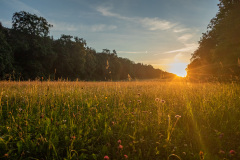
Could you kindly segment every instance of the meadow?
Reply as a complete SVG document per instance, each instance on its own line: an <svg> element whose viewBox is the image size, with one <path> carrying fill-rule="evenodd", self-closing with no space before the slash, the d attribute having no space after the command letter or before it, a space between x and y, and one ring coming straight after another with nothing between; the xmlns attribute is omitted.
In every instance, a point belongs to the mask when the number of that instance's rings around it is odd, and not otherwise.
<svg viewBox="0 0 240 160"><path fill-rule="evenodd" d="M146 160L170 160L174 159L189 160L207 160L240 159L240 84L232 83L227 84L215 83L160 82L156 81L112 82L54 82L48 81L44 82L38 81L14 82L2 81L0 85L0 159L91 159L95 160L102 159L119 160L123 159Z"/></svg>

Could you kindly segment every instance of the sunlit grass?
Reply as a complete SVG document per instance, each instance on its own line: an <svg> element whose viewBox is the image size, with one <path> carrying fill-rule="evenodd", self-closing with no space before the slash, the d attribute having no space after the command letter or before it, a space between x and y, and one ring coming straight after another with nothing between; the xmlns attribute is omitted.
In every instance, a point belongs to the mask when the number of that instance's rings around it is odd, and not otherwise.
<svg viewBox="0 0 240 160"><path fill-rule="evenodd" d="M240 128L239 124L240 88L240 84L212 84L208 83L202 84L182 82L158 82L156 81L142 82L37 82L0 82L0 118L1 122L0 129L0 158L21 159L61 159L65 158L70 159L102 159L106 158L113 159L171 159L175 158L188 159L199 159L203 157L206 159L239 159L240 147Z"/></svg>

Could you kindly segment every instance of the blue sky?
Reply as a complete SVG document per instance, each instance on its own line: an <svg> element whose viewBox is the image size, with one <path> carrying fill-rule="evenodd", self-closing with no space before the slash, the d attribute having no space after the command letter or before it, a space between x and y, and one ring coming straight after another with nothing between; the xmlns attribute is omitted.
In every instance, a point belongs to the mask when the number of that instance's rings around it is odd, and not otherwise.
<svg viewBox="0 0 240 160"><path fill-rule="evenodd" d="M115 49L120 57L128 58L133 61L152 65L157 68L176 73L180 75L185 73L184 69L190 61L191 55L197 48L202 33L206 32L207 26L212 18L216 15L218 9L217 5L219 0L0 0L0 20L5 27L11 27L11 19L14 12L18 12L23 10L46 18L49 23L54 25L49 34L53 35L55 39L60 37L62 33L83 38L87 41L88 46L92 47L97 51L101 51L106 48L111 50Z"/></svg>

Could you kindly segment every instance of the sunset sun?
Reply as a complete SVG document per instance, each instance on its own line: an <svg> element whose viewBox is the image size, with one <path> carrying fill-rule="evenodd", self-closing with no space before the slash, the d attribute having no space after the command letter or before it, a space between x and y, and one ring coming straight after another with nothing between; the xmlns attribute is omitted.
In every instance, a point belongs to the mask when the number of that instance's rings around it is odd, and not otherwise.
<svg viewBox="0 0 240 160"><path fill-rule="evenodd" d="M170 67L170 72L176 74L178 76L182 77L186 77L187 73L185 69L187 68L187 63L182 63L178 62L176 63L172 63Z"/></svg>

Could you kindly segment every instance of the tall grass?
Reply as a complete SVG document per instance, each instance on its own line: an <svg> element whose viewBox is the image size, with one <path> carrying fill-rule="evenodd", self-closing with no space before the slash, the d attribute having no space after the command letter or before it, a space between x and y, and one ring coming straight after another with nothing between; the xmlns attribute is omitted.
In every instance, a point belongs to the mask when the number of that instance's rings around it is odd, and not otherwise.
<svg viewBox="0 0 240 160"><path fill-rule="evenodd" d="M239 159L240 147L240 84L226 84L214 83L197 84L178 82L42 82L36 81L34 82L0 82L0 159L100 159L145 159Z"/></svg>

